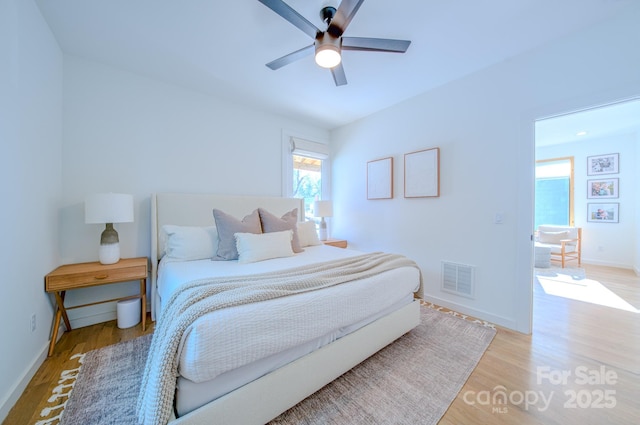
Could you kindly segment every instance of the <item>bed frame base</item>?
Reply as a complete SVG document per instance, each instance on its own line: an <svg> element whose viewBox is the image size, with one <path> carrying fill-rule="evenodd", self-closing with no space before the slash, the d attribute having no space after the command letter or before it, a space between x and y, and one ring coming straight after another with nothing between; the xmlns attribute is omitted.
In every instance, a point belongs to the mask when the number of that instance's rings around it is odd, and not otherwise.
<svg viewBox="0 0 640 425"><path fill-rule="evenodd" d="M409 304L340 339L252 382L177 419L171 421L171 425L195 425L224 424L263 425L301 401L415 327L420 323L420 300L415 300Z"/></svg>

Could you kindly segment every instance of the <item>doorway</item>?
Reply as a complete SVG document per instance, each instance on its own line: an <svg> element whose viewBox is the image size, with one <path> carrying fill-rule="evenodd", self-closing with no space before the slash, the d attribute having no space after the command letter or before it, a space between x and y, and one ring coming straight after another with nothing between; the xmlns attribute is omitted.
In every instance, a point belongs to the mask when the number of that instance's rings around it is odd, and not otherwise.
<svg viewBox="0 0 640 425"><path fill-rule="evenodd" d="M573 226L583 228L582 246L583 263L622 269L633 269L638 275L640 264L640 224L640 194L640 187L636 163L640 160L640 98L592 108L536 121L535 126L535 161L548 161L552 159L574 157L573 196ZM549 276L557 275L576 289L584 288L586 283L581 266L570 264L571 269L565 272L534 269L534 274L544 273ZM551 284L557 288L563 286L558 281ZM534 286L540 281L534 275ZM599 211L604 211L608 214L600 215Z"/></svg>

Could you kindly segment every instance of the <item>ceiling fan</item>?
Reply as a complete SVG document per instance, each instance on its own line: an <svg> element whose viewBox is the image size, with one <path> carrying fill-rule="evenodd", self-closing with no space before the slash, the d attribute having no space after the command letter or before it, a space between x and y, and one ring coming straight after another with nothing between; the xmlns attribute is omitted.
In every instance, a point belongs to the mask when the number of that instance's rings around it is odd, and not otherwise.
<svg viewBox="0 0 640 425"><path fill-rule="evenodd" d="M320 16L327 25L327 29L322 31L292 8L282 0L258 0L266 6L314 39L314 44L293 52L266 64L270 69L275 70L307 56L315 52L315 60L318 65L331 70L336 86L341 86L347 84L345 73L341 60L341 50L405 53L412 41L404 40L353 37L344 37L343 34L364 0L342 0L338 8L326 6L321 9Z"/></svg>

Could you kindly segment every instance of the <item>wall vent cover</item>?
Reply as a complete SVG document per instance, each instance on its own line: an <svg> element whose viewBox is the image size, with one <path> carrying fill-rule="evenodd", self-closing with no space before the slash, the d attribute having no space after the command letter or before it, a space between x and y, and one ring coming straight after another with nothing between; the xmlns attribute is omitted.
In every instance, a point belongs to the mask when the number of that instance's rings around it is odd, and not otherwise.
<svg viewBox="0 0 640 425"><path fill-rule="evenodd" d="M470 298L474 298L474 284L475 266L466 265L443 261L442 263L441 280L441 289L446 292L452 293Z"/></svg>

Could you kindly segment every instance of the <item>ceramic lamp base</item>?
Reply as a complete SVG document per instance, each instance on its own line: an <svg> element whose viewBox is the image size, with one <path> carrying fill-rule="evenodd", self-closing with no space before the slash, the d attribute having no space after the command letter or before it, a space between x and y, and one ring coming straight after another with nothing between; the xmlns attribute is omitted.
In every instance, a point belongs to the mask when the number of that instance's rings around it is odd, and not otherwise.
<svg viewBox="0 0 640 425"><path fill-rule="evenodd" d="M327 239L327 226L326 221L322 217L319 227L319 239L322 241L326 241Z"/></svg>
<svg viewBox="0 0 640 425"><path fill-rule="evenodd" d="M99 260L101 264L114 264L118 262L120 258L120 252L119 243L115 243L111 244L101 244L99 250Z"/></svg>

